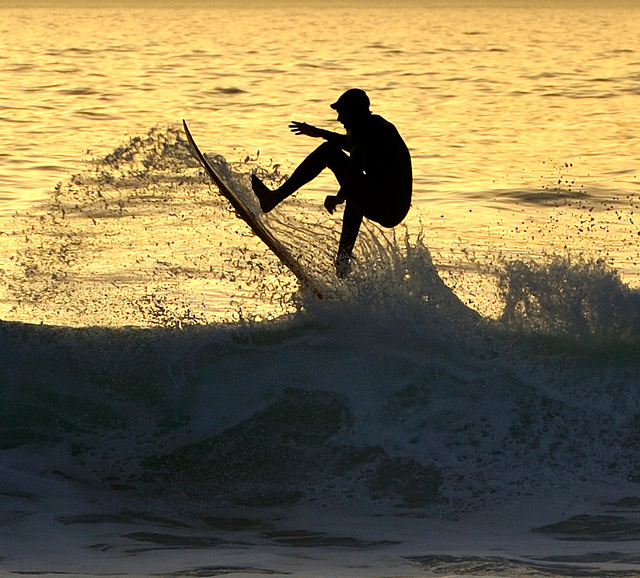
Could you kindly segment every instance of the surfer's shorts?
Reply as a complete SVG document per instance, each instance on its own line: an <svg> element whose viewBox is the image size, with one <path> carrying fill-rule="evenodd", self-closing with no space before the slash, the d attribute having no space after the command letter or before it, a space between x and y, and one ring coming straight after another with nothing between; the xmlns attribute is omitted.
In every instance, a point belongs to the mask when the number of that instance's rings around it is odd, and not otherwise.
<svg viewBox="0 0 640 578"><path fill-rule="evenodd" d="M322 164L333 171L341 185L341 192L358 210L365 217L389 228L396 226L405 218L410 208L412 191L411 180L403 183L402 178L396 179L396 175L381 178L362 173L354 179L349 155L338 146L333 143L325 142L317 148L315 152L321 160Z"/></svg>
<svg viewBox="0 0 640 578"><path fill-rule="evenodd" d="M387 228L392 228L399 224L407 216L411 202L411 190L407 191L398 188L397 184L375 181L363 173L361 182L345 191L345 195L367 219L374 221Z"/></svg>

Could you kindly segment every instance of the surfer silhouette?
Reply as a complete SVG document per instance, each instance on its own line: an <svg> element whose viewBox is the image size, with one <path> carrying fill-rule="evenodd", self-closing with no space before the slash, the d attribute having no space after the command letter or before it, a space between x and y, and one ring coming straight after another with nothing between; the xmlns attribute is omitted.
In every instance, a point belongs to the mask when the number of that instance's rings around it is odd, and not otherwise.
<svg viewBox="0 0 640 578"><path fill-rule="evenodd" d="M256 175L252 175L252 188L258 199L263 212L268 213L282 201L319 175L325 168L329 168L335 175L340 186L338 194L325 197L324 206L332 215L337 206L346 202L343 218L343 224L336 259L336 274L342 278L349 274L352 253L363 217L389 228L396 226L404 219L410 208L412 192L412 170L410 152L395 126L380 116L371 113L369 98L363 90L354 88L343 93L337 101L329 106L338 112L337 120L345 127L346 135L322 129L303 122L292 121L289 127L295 134L326 140L310 154L281 186L274 190L269 189Z"/></svg>

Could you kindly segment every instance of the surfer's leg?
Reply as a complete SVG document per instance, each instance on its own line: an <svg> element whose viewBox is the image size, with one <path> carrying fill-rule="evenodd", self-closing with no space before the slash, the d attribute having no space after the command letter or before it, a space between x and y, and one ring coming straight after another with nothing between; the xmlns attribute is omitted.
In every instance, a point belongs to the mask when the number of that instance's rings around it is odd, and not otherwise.
<svg viewBox="0 0 640 578"><path fill-rule="evenodd" d="M290 177L276 191L284 198L292 194L304 185L316 178L325 168L331 169L339 180L347 173L349 165L349 156L339 147L329 142L325 142L314 150L294 171Z"/></svg>
<svg viewBox="0 0 640 578"><path fill-rule="evenodd" d="M332 169L339 182L343 180L348 172L349 162L349 156L337 146L329 142L325 142L317 148L297 167L289 178L278 188L272 191L262 183L256 175L252 175L252 188L259 200L263 212L269 212L283 200L295 192L300 188L315 178L326 168Z"/></svg>
<svg viewBox="0 0 640 578"><path fill-rule="evenodd" d="M347 276L351 269L351 256L363 217L362 214L353 203L347 200L343 217L343 225L336 258L336 273L338 277L343 278Z"/></svg>

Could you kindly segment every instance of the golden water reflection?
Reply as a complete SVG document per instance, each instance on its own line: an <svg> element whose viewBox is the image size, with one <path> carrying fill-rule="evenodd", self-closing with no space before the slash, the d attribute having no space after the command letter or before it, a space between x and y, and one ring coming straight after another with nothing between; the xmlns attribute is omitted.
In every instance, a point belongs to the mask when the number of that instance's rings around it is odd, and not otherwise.
<svg viewBox="0 0 640 578"><path fill-rule="evenodd" d="M517 7L439 6L412 2L397 7L336 4L307 6L269 2L256 19L253 6L158 10L117 8L64 10L57 7L3 12L7 34L2 37L0 118L0 165L0 210L4 221L0 259L5 289L2 317L69 324L104 323L147 324L166 316L209 320L237 316L242 308L274 316L290 307L259 298L264 283L280 295L276 280L291 281L195 174L196 166L147 184L144 172L109 198L102 212L89 182L80 193L72 178L88 148L98 157L112 152L127 136L144 136L151 126L174 126L186 116L210 152L220 153L233 162L260 151L260 163L289 172L317 143L291 134L286 127L292 118L338 129L330 103L344 88L357 84L369 92L375 110L396 124L413 152L415 175L415 202L406 224L411 236L422 234L441 273L469 303L485 312L499 310L486 269L509 259L539 259L568 252L604 259L633 286L638 286L640 181L638 58L634 40L640 31L638 10L539 6ZM324 196L336 188L332 177L324 176L299 194L315 220ZM255 252L234 274L229 263L245 261L233 252ZM46 192L54 205L39 209L36 202ZM66 199L51 191L59 180ZM55 203L65 201L65 215Z"/></svg>

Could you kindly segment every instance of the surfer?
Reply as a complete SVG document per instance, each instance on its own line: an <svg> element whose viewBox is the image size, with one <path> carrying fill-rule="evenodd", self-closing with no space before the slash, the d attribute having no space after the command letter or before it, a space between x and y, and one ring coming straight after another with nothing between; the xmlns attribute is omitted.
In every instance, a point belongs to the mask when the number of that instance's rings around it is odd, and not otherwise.
<svg viewBox="0 0 640 578"><path fill-rule="evenodd" d="M346 135L322 129L303 122L294 121L288 126L295 134L324 139L324 143L317 148L298 166L290 177L278 189L270 190L256 175L252 175L252 188L259 200L262 211L266 213L270 211L286 198L315 178L326 168L332 170L340 186L339 193L325 197L324 206L332 215L337 206L346 202L343 218L343 224L336 259L336 272L339 277L345 277L350 269L350 259L363 217L367 218L389 228L396 226L404 219L410 208L412 189L412 170L409 150L394 125L380 116L371 113L369 98L362 89L349 89L336 102L330 105L338 114L337 120L345 127Z"/></svg>

